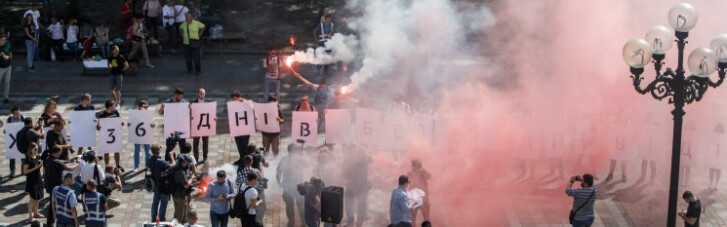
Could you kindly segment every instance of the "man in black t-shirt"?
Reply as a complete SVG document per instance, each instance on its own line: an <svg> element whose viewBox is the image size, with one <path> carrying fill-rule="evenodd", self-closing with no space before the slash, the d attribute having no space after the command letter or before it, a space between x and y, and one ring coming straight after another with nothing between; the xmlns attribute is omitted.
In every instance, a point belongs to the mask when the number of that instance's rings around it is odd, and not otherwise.
<svg viewBox="0 0 727 227"><path fill-rule="evenodd" d="M105 103L105 109L101 111L96 113L96 117L97 119L108 118L116 118L121 117L119 112L116 108L116 104L117 103L112 100L107 100ZM124 173L124 169L120 166L120 153L114 153L114 159L116 164L116 168L120 169ZM110 161L109 158L109 154L105 152L104 156L104 160L106 165L108 165ZM97 122L97 130L100 130L100 124L99 126ZM122 121L122 125L123 127L123 123Z"/></svg>
<svg viewBox="0 0 727 227"><path fill-rule="evenodd" d="M682 211L678 212L678 214L685 222L684 227L699 227L700 218L702 209L701 205L701 201L696 198L691 191L684 191L682 198L689 204L686 212Z"/></svg>
<svg viewBox="0 0 727 227"><path fill-rule="evenodd" d="M120 51L118 46L114 45L111 49L111 55L108 60L108 66L110 70L110 89L111 95L114 99L116 103L121 104L121 94L120 92L122 84L123 74L129 67L129 64L123 56L119 54Z"/></svg>
<svg viewBox="0 0 727 227"><path fill-rule="evenodd" d="M77 163L70 165L66 165L66 161L60 159L61 153L62 155L62 150L60 146L54 146L49 148L50 152L50 157L43 161L44 176L44 183L45 189L47 193L51 194L54 188L61 185L63 179L61 174L65 171L71 171L81 166ZM48 212L46 216L48 226L53 226L55 219L51 210L53 209L47 209Z"/></svg>

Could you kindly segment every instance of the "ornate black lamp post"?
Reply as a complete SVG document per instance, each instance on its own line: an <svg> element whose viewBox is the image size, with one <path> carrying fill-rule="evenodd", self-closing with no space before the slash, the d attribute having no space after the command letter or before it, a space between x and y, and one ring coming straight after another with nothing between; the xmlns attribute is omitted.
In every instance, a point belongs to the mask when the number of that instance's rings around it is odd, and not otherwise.
<svg viewBox="0 0 727 227"><path fill-rule="evenodd" d="M668 67L662 74L661 70L666 53L672 46L670 30L663 26L656 26L647 33L645 39L633 39L626 43L623 50L623 58L629 66L632 74L633 85L636 91L641 94L649 94L657 100L667 99L670 104L674 104L673 114L674 118L672 149L667 226L672 227L676 225L679 174L681 149L682 124L685 113L683 109L685 104L690 104L696 101L700 101L710 87L715 88L721 85L727 72L727 34L718 35L711 43L709 48L697 48L690 54L687 62L691 75L685 77L684 60L684 49L687 42L688 33L697 23L697 13L692 5L685 3L679 3L669 11L669 23L675 30L676 41L678 50L678 64L675 71ZM650 62L652 57L656 73L655 79L642 89L640 83L645 79L641 76L644 66ZM708 76L718 70L719 78L715 83Z"/></svg>

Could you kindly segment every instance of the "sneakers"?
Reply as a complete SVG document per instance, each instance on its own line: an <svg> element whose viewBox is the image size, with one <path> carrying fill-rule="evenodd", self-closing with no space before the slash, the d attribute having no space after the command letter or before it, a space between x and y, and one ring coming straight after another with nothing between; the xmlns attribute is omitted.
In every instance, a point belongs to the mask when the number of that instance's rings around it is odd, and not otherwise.
<svg viewBox="0 0 727 227"><path fill-rule="evenodd" d="M132 171L132 173L136 173L140 170L138 168L134 168Z"/></svg>

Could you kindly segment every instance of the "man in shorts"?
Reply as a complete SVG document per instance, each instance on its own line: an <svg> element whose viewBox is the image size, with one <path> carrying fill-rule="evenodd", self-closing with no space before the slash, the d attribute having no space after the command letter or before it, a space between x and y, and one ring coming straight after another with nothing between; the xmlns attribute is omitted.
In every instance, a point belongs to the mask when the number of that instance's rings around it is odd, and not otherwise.
<svg viewBox="0 0 727 227"><path fill-rule="evenodd" d="M121 103L121 94L120 92L122 84L123 74L129 67L129 64L123 56L119 53L120 51L118 46L114 45L111 49L112 54L108 61L108 66L110 70L110 89L111 95L117 105Z"/></svg>

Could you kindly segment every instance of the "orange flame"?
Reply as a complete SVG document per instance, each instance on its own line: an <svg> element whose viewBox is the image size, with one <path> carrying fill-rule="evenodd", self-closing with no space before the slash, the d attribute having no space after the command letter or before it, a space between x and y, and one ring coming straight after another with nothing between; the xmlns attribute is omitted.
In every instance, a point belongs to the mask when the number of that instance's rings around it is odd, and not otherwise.
<svg viewBox="0 0 727 227"><path fill-rule="evenodd" d="M201 182L200 185L200 194L202 195L206 194L207 187L211 180L210 178L205 176L206 177L203 177Z"/></svg>
<svg viewBox="0 0 727 227"><path fill-rule="evenodd" d="M294 36L290 36L289 39L289 43L290 41L291 46L295 46L296 42L296 38Z"/></svg>
<svg viewBox="0 0 727 227"><path fill-rule="evenodd" d="M349 86L351 85L344 85L346 86L342 86L340 90L341 94L344 95L345 95L350 92L350 88Z"/></svg>
<svg viewBox="0 0 727 227"><path fill-rule="evenodd" d="M288 56L285 61L285 64L290 68L292 68L292 63L293 65L294 59L291 57L293 56Z"/></svg>

